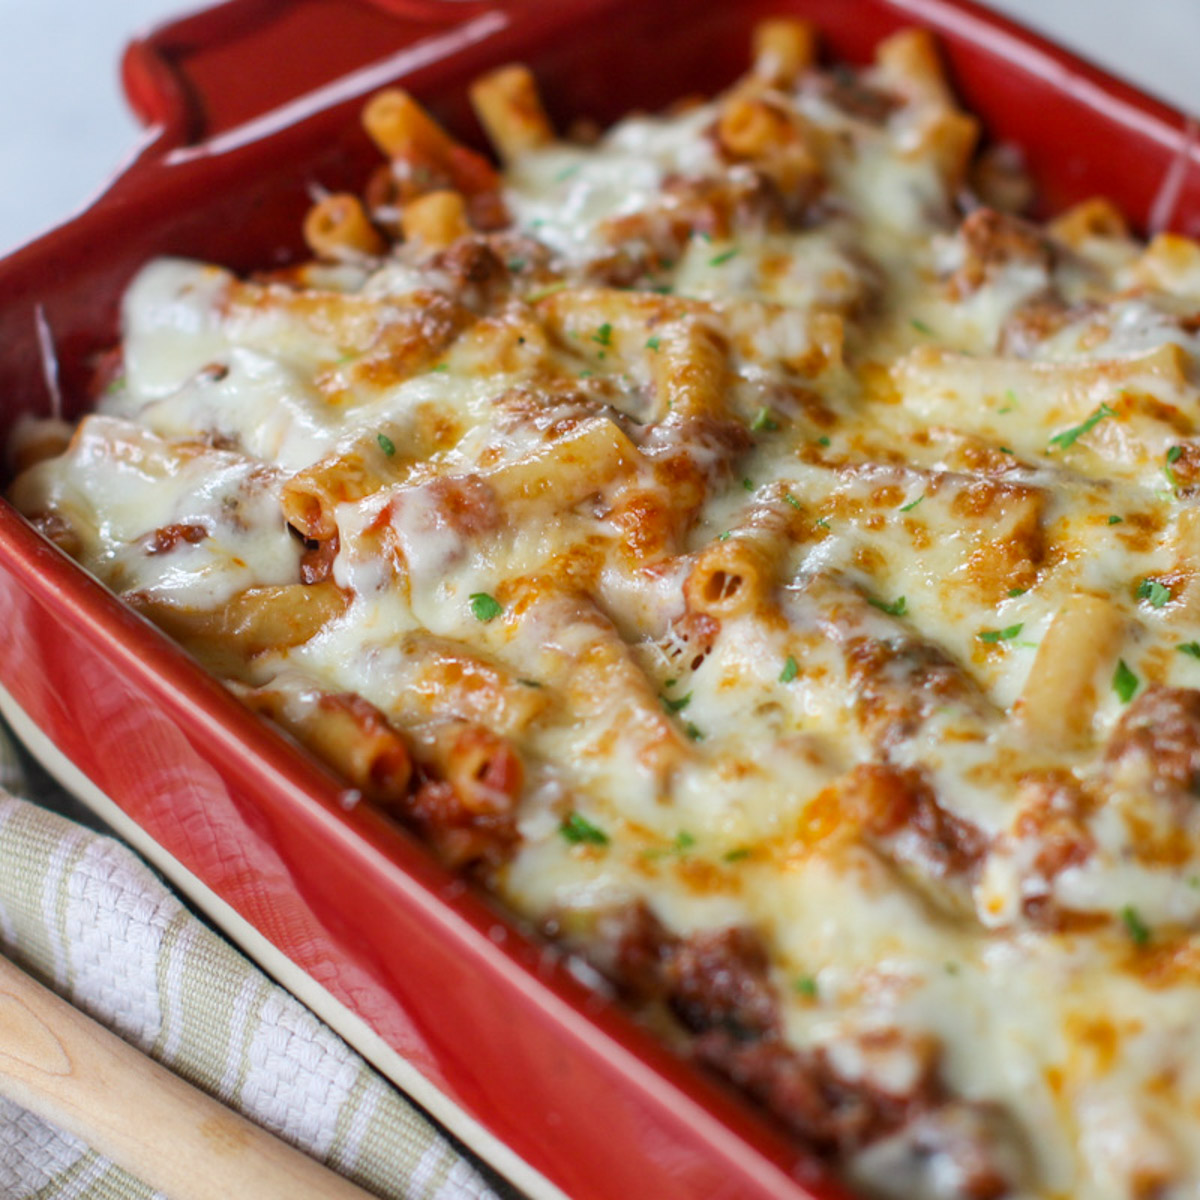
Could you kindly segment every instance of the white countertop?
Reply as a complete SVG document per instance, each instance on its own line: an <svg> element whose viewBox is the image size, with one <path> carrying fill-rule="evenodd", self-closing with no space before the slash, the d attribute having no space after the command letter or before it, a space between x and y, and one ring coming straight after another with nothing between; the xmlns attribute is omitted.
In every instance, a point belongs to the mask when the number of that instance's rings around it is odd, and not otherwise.
<svg viewBox="0 0 1200 1200"><path fill-rule="evenodd" d="M0 178L0 254L51 226L87 202L130 152L138 132L120 93L117 66L122 47L135 32L203 5L182 0L121 0L120 5L103 0L0 0ZM993 0L991 4L1184 109L1200 114L1200 2L1193 0L1033 0Z"/></svg>

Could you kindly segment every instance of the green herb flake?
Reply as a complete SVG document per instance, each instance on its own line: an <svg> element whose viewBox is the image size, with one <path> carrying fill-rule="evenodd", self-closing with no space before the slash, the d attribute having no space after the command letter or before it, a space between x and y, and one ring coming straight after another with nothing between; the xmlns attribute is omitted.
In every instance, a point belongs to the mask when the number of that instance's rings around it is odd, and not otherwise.
<svg viewBox="0 0 1200 1200"><path fill-rule="evenodd" d="M1138 678L1122 658L1118 663L1112 682L1112 687L1122 704L1128 704L1140 686Z"/></svg>
<svg viewBox="0 0 1200 1200"><path fill-rule="evenodd" d="M598 328L597 332L592 338L593 341L603 346L608 347L612 345L612 338L613 328L610 322L605 322Z"/></svg>
<svg viewBox="0 0 1200 1200"><path fill-rule="evenodd" d="M503 613L503 606L491 595L482 592L471 594L469 598L472 614L479 621L485 623L492 621Z"/></svg>
<svg viewBox="0 0 1200 1200"><path fill-rule="evenodd" d="M978 639L987 643L996 643L1017 637L1023 629L1023 623L1018 623L1001 629L981 630L977 635Z"/></svg>
<svg viewBox="0 0 1200 1200"><path fill-rule="evenodd" d="M646 348L657 353L661 345L661 339L657 336L649 338L645 344Z"/></svg>
<svg viewBox="0 0 1200 1200"><path fill-rule="evenodd" d="M907 610L906 597L902 596L892 603L888 603L876 597L868 596L867 600L870 605L891 616L903 616Z"/></svg>
<svg viewBox="0 0 1200 1200"><path fill-rule="evenodd" d="M753 491L755 486L752 480L748 478L744 478L742 481L743 488L748 492Z"/></svg>
<svg viewBox="0 0 1200 1200"><path fill-rule="evenodd" d="M913 510L922 502L926 495L923 494L912 501L900 507L899 511L904 512L909 512Z"/></svg>
<svg viewBox="0 0 1200 1200"><path fill-rule="evenodd" d="M734 247L712 257L709 261L709 265L713 267L720 266L728 262L736 256L739 252L739 248Z"/></svg>
<svg viewBox="0 0 1200 1200"><path fill-rule="evenodd" d="M1145 578L1139 584L1136 595L1139 600L1148 600L1152 607L1160 609L1166 605L1172 598L1172 592L1170 588L1157 579Z"/></svg>
<svg viewBox="0 0 1200 1200"><path fill-rule="evenodd" d="M689 832L685 830L681 830L676 836L672 848L677 852L682 853L693 848L696 844L696 838Z"/></svg>
<svg viewBox="0 0 1200 1200"><path fill-rule="evenodd" d="M593 377L594 373L590 370L583 370L578 373L578 378L583 379L587 379Z"/></svg>
<svg viewBox="0 0 1200 1200"><path fill-rule="evenodd" d="M910 321L911 326L917 331L927 336L935 336L934 330L924 321L915 318Z"/></svg>
<svg viewBox="0 0 1200 1200"><path fill-rule="evenodd" d="M796 679L798 674L798 664L795 658L789 655L786 659L784 666L779 677L779 683L789 683Z"/></svg>
<svg viewBox="0 0 1200 1200"><path fill-rule="evenodd" d="M764 431L771 432L779 430L779 424L773 417L770 410L765 407L761 407L756 412L750 425L750 431L755 432Z"/></svg>
<svg viewBox="0 0 1200 1200"><path fill-rule="evenodd" d="M831 444L830 438L826 436L822 436L817 439L819 445L828 448Z"/></svg>
<svg viewBox="0 0 1200 1200"><path fill-rule="evenodd" d="M819 527L828 531L831 528L827 518L821 517L814 523Z"/></svg>
<svg viewBox="0 0 1200 1200"><path fill-rule="evenodd" d="M431 372L442 373L446 373L449 369L448 364L444 363L439 363L431 368Z"/></svg>
<svg viewBox="0 0 1200 1200"><path fill-rule="evenodd" d="M1200 660L1200 642L1194 641L1180 644L1176 647L1177 651L1185 654Z"/></svg>
<svg viewBox="0 0 1200 1200"><path fill-rule="evenodd" d="M540 689L544 686L542 683L536 680L528 678L519 678L518 682L523 686L534 689Z"/></svg>
<svg viewBox="0 0 1200 1200"><path fill-rule="evenodd" d="M685 723L685 732L689 740L697 742L704 740L705 734L692 722Z"/></svg>
<svg viewBox="0 0 1200 1200"><path fill-rule="evenodd" d="M385 434L381 433L377 435L377 441L381 449L386 456L390 457L394 456L396 452L396 448L394 442Z"/></svg>
<svg viewBox="0 0 1200 1200"><path fill-rule="evenodd" d="M1114 514L1110 514L1107 519L1107 525L1112 526L1118 524L1123 523L1124 518L1119 515Z"/></svg>
<svg viewBox="0 0 1200 1200"><path fill-rule="evenodd" d="M1008 594L1009 598L1016 598L1025 594L1029 589L1017 587L1009 589Z"/></svg>
<svg viewBox="0 0 1200 1200"><path fill-rule="evenodd" d="M722 860L727 863L734 863L745 860L751 856L752 851L747 847L737 847L728 851L722 856Z"/></svg>
<svg viewBox="0 0 1200 1200"><path fill-rule="evenodd" d="M731 536L731 531L725 531L718 535L717 540L723 542L729 540Z"/></svg>
<svg viewBox="0 0 1200 1200"><path fill-rule="evenodd" d="M507 261L507 269L512 272L518 272L522 270L526 267L526 260L519 258L514 258Z"/></svg>
<svg viewBox="0 0 1200 1200"><path fill-rule="evenodd" d="M1152 937L1150 929L1145 923L1136 909L1131 905L1125 905L1120 912L1121 919L1129 936L1137 947L1143 948L1149 945Z"/></svg>
<svg viewBox="0 0 1200 1200"><path fill-rule="evenodd" d="M1178 491L1178 481L1172 468L1182 455L1182 447L1178 445L1173 445L1166 451L1163 472L1172 489Z"/></svg>
<svg viewBox="0 0 1200 1200"><path fill-rule="evenodd" d="M661 702L666 710L671 713L678 713L685 709L692 699L692 693L690 692L679 698L660 697Z"/></svg>
<svg viewBox="0 0 1200 1200"><path fill-rule="evenodd" d="M559 832L568 842L574 845L585 844L601 846L609 844L610 838L605 832L576 812L571 812L564 819L560 825Z"/></svg>
<svg viewBox="0 0 1200 1200"><path fill-rule="evenodd" d="M1013 455L1014 451L1009 447L1001 445L998 448L1001 453L1008 455Z"/></svg>
<svg viewBox="0 0 1200 1200"><path fill-rule="evenodd" d="M794 984L794 988L795 992L809 999L817 998L818 990L817 982L812 976L805 976L797 979Z"/></svg>
<svg viewBox="0 0 1200 1200"><path fill-rule="evenodd" d="M669 688L676 687L680 680L672 678L665 681L664 687Z"/></svg>
<svg viewBox="0 0 1200 1200"><path fill-rule="evenodd" d="M785 491L783 495L783 498L785 502L798 511L800 511L802 507L801 503L792 493Z"/></svg>
<svg viewBox="0 0 1200 1200"><path fill-rule="evenodd" d="M1109 407L1106 403L1102 403L1081 423L1050 438L1050 446L1056 446L1062 449L1067 449L1104 419L1116 415L1113 409Z"/></svg>
<svg viewBox="0 0 1200 1200"><path fill-rule="evenodd" d="M559 280L529 293L526 298L528 302L535 303L565 290L570 286L567 280Z"/></svg>
<svg viewBox="0 0 1200 1200"><path fill-rule="evenodd" d="M554 182L564 182L570 179L582 169L583 163L576 163L559 171L554 177Z"/></svg>

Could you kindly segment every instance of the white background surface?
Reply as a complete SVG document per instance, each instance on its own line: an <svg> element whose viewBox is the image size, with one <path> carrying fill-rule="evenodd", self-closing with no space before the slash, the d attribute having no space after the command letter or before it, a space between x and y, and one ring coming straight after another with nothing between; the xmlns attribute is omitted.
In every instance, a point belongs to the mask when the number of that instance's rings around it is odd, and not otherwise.
<svg viewBox="0 0 1200 1200"><path fill-rule="evenodd" d="M170 17L203 6L197 0L0 0L0 247L0 253L50 227L84 204L119 166L136 142L137 127L125 108L118 81L119 55L132 34ZM1200 0L993 0L991 4L1185 109L1200 114Z"/></svg>

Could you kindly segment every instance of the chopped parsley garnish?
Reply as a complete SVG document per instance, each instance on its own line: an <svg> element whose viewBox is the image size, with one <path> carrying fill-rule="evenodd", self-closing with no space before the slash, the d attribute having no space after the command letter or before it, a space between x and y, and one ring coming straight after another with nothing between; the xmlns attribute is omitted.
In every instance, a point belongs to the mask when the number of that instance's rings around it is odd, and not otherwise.
<svg viewBox="0 0 1200 1200"><path fill-rule="evenodd" d="M771 432L779 429L779 424L773 417L770 410L765 406L758 409L750 425L750 431L755 432L766 431Z"/></svg>
<svg viewBox="0 0 1200 1200"><path fill-rule="evenodd" d="M998 414L1005 414L1018 407L1018 403L1016 395L1012 388L1006 389L1005 396L1008 402L1006 405L998 410Z"/></svg>
<svg viewBox="0 0 1200 1200"><path fill-rule="evenodd" d="M1158 580L1150 578L1144 578L1139 585L1136 594L1138 599L1144 599L1149 601L1152 607L1157 609L1165 606L1172 598L1172 592L1170 588Z"/></svg>
<svg viewBox="0 0 1200 1200"><path fill-rule="evenodd" d="M672 848L677 852L681 853L693 848L696 844L696 839L691 833L685 830L681 830L676 836Z"/></svg>
<svg viewBox="0 0 1200 1200"><path fill-rule="evenodd" d="M1001 629L992 629L980 631L977 636L979 640L988 643L996 643L1017 637L1023 629L1023 623L1017 623Z"/></svg>
<svg viewBox="0 0 1200 1200"><path fill-rule="evenodd" d="M909 512L916 508L922 501L925 497L923 494L912 501L901 506L899 511L904 512Z"/></svg>
<svg viewBox="0 0 1200 1200"><path fill-rule="evenodd" d="M829 521L823 517L821 517L814 523L819 527L826 530L830 529Z"/></svg>
<svg viewBox="0 0 1200 1200"><path fill-rule="evenodd" d="M1124 518L1119 515L1114 514L1110 514L1107 519L1107 522L1109 526L1115 525L1123 522Z"/></svg>
<svg viewBox="0 0 1200 1200"><path fill-rule="evenodd" d="M381 433L377 435L377 441L382 451L389 457L395 456L396 448L394 442L385 434Z"/></svg>
<svg viewBox="0 0 1200 1200"><path fill-rule="evenodd" d="M683 696L678 698L660 697L662 703L668 712L675 713L679 713L688 706L693 694L689 692Z"/></svg>
<svg viewBox="0 0 1200 1200"><path fill-rule="evenodd" d="M1151 932L1136 909L1131 905L1126 905L1121 909L1120 916L1131 939L1138 948L1146 947L1151 941Z"/></svg>
<svg viewBox="0 0 1200 1200"><path fill-rule="evenodd" d="M723 861L727 863L734 863L750 857L752 851L747 847L736 847L726 852L722 857Z"/></svg>
<svg viewBox="0 0 1200 1200"><path fill-rule="evenodd" d="M699 741L704 740L705 734L692 722L685 723L685 732L689 739L693 741Z"/></svg>
<svg viewBox="0 0 1200 1200"><path fill-rule="evenodd" d="M755 485L752 480L748 478L744 478L741 483L745 491L753 491Z"/></svg>
<svg viewBox="0 0 1200 1200"><path fill-rule="evenodd" d="M491 621L500 616L504 611L502 605L491 595L482 592L471 594L469 598L471 610L474 617L481 622L486 623Z"/></svg>
<svg viewBox="0 0 1200 1200"><path fill-rule="evenodd" d="M1028 589L1019 587L1009 588L1008 595L1011 598L1015 598L1024 595Z"/></svg>
<svg viewBox="0 0 1200 1200"><path fill-rule="evenodd" d="M717 540L723 542L728 540L731 536L731 531L725 531L718 535Z"/></svg>
<svg viewBox="0 0 1200 1200"><path fill-rule="evenodd" d="M786 660L783 668L779 677L779 682L784 683L788 683L794 680L798 674L798 664L795 658L789 655Z"/></svg>
<svg viewBox="0 0 1200 1200"><path fill-rule="evenodd" d="M661 339L655 336L648 339L645 345L647 349L657 352L659 350L661 343Z"/></svg>
<svg viewBox="0 0 1200 1200"><path fill-rule="evenodd" d="M608 322L601 324L596 333L592 338L594 342L607 347L612 345L612 338L613 326Z"/></svg>
<svg viewBox="0 0 1200 1200"><path fill-rule="evenodd" d="M809 998L814 998L817 996L818 988L816 980L808 975L795 980L794 990L799 994Z"/></svg>
<svg viewBox="0 0 1200 1200"><path fill-rule="evenodd" d="M1079 438L1087 433L1106 417L1112 417L1116 415L1113 409L1105 403L1101 403L1098 408L1081 423L1062 432L1050 438L1050 445L1066 449L1073 445Z"/></svg>
<svg viewBox="0 0 1200 1200"><path fill-rule="evenodd" d="M1011 455L1015 452L1009 447L1002 445L998 447L1001 453L1008 455Z"/></svg>
<svg viewBox="0 0 1200 1200"><path fill-rule="evenodd" d="M592 378L594 373L590 370L583 370L578 373L578 378L583 379Z"/></svg>
<svg viewBox="0 0 1200 1200"><path fill-rule="evenodd" d="M1176 647L1177 651L1185 654L1200 660L1200 642L1192 641L1193 642L1183 643Z"/></svg>
<svg viewBox="0 0 1200 1200"><path fill-rule="evenodd" d="M783 495L783 498L790 506L799 511L802 507L800 502L792 493L785 491Z"/></svg>
<svg viewBox="0 0 1200 1200"><path fill-rule="evenodd" d="M670 688L675 686L679 683L678 679L673 678L665 681L664 686Z"/></svg>
<svg viewBox="0 0 1200 1200"><path fill-rule="evenodd" d="M534 291L530 292L526 298L531 304L547 298L564 290L570 286L567 280L559 280Z"/></svg>
<svg viewBox="0 0 1200 1200"><path fill-rule="evenodd" d="M573 811L566 816L560 825L559 832L570 844L608 845L610 839L606 833L578 813Z"/></svg>
<svg viewBox="0 0 1200 1200"><path fill-rule="evenodd" d="M870 605L891 616L903 616L907 610L906 597L902 596L892 603L888 603L876 597L868 596L867 600Z"/></svg>
<svg viewBox="0 0 1200 1200"><path fill-rule="evenodd" d="M826 436L822 436L817 439L819 445L823 447L829 447L831 444L830 438Z"/></svg>
<svg viewBox="0 0 1200 1200"><path fill-rule="evenodd" d="M1139 686L1138 678L1122 658L1119 662L1113 677L1112 686L1114 691L1123 704L1128 704L1136 692Z"/></svg>
<svg viewBox="0 0 1200 1200"><path fill-rule="evenodd" d="M448 364L443 362L437 364L431 368L431 372L446 373L449 369Z"/></svg>
<svg viewBox="0 0 1200 1200"><path fill-rule="evenodd" d="M526 265L526 260L519 258L514 258L507 261L507 269L513 272L518 272L524 269Z"/></svg>
<svg viewBox="0 0 1200 1200"><path fill-rule="evenodd" d="M915 318L910 321L911 326L919 332L927 336L934 336L934 330L924 321Z"/></svg>
<svg viewBox="0 0 1200 1200"><path fill-rule="evenodd" d="M734 247L712 257L709 261L709 265L714 267L722 265L736 256L739 252L738 247Z"/></svg>
<svg viewBox="0 0 1200 1200"><path fill-rule="evenodd" d="M1182 456L1182 447L1178 445L1173 445L1166 451L1163 472L1165 476L1172 488L1177 490L1178 486L1178 482L1172 467Z"/></svg>

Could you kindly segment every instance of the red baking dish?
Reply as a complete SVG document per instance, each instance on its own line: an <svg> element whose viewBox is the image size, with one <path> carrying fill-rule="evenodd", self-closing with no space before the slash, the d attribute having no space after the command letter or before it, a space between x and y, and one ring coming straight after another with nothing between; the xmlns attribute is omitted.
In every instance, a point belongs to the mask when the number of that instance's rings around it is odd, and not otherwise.
<svg viewBox="0 0 1200 1200"><path fill-rule="evenodd" d="M0 504L0 706L41 757L146 852L221 925L448 1125L533 1195L603 1198L832 1197L842 1194L801 1151L746 1102L675 1057L482 896L438 866L421 846L374 813L348 805L340 784L283 736L256 721L217 683ZM123 63L127 95L148 127L147 141L129 167L85 213L0 263L0 436L22 412L78 414L94 356L114 341L118 296L138 266L156 253L193 255L242 269L282 262L300 253L299 226L314 186L359 188L376 158L356 119L364 96L399 79L467 140L480 140L464 101L464 85L482 70L514 58L531 64L558 119L582 113L609 121L631 107L655 108L686 92L717 90L745 66L750 25L769 12L798 12L821 25L831 55L861 62L879 38L906 24L923 24L940 34L963 102L982 116L991 136L1022 145L1048 209L1103 192L1142 226L1200 233L1200 152L1185 118L980 8L951 0L586 0L233 0L134 42Z"/></svg>

